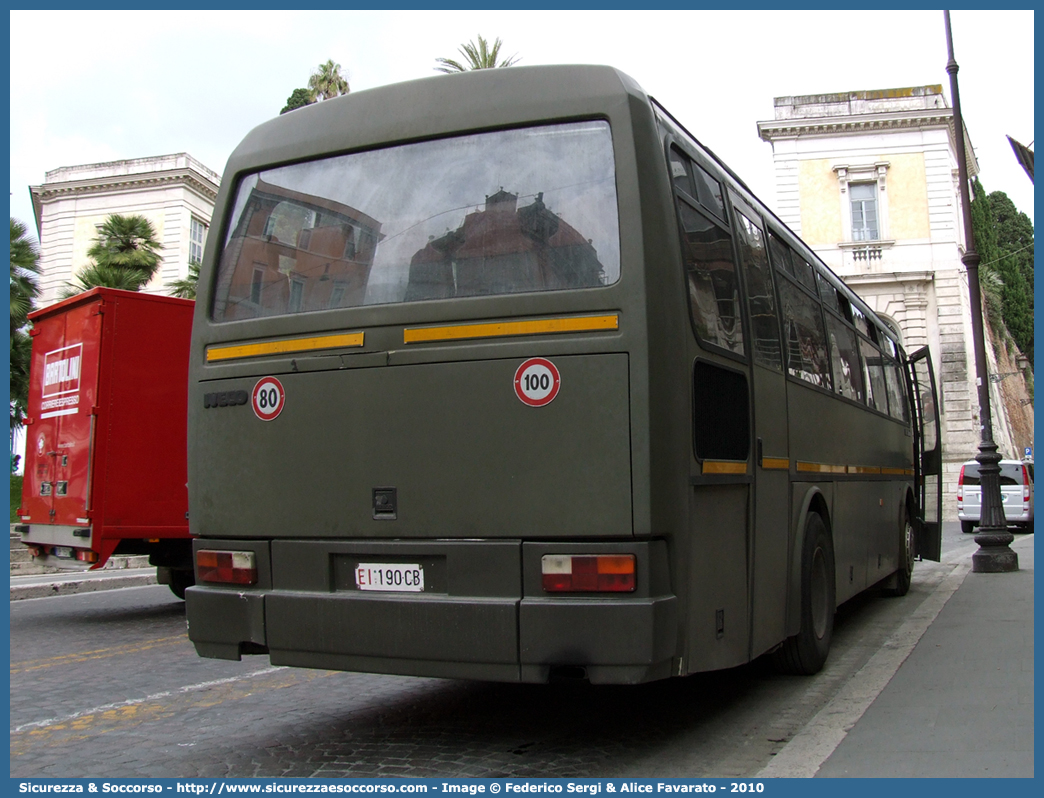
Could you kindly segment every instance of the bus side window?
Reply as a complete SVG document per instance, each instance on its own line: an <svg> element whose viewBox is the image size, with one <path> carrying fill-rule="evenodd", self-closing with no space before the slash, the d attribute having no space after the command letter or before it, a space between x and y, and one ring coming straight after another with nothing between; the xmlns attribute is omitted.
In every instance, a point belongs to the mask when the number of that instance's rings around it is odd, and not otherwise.
<svg viewBox="0 0 1044 798"><path fill-rule="evenodd" d="M682 230L683 257L686 271L692 323L700 340L741 356L745 354L739 302L739 291L730 235L679 196L677 200Z"/></svg>
<svg viewBox="0 0 1044 798"><path fill-rule="evenodd" d="M893 418L905 422L909 422L909 414L903 374L898 363L890 358L886 358L885 373L886 386L888 395L888 412Z"/></svg>
<svg viewBox="0 0 1044 798"><path fill-rule="evenodd" d="M764 234L760 227L737 209L735 214L739 245L746 283L748 310L750 318L755 363L782 372L779 338L779 329L771 271L769 265Z"/></svg>
<svg viewBox="0 0 1044 798"><path fill-rule="evenodd" d="M723 195L721 184L697 163L692 163L692 174L696 187L697 193L696 195L701 204L721 219L726 220Z"/></svg>
<svg viewBox="0 0 1044 798"><path fill-rule="evenodd" d="M783 276L779 281L781 309L783 318L784 340L788 374L816 386L830 390L832 386L822 314L818 298L810 295Z"/></svg>
<svg viewBox="0 0 1044 798"><path fill-rule="evenodd" d="M833 378L835 392L847 398L860 402L864 401L864 387L855 332L829 311L826 315Z"/></svg>
<svg viewBox="0 0 1044 798"><path fill-rule="evenodd" d="M744 374L698 360L693 367L693 411L694 449L697 458L701 460L747 460L750 449L749 399L746 378Z"/></svg>
<svg viewBox="0 0 1044 798"><path fill-rule="evenodd" d="M884 413L888 413L887 393L885 382L885 372L883 354L869 341L860 337L859 341L865 370L866 398L867 405Z"/></svg>

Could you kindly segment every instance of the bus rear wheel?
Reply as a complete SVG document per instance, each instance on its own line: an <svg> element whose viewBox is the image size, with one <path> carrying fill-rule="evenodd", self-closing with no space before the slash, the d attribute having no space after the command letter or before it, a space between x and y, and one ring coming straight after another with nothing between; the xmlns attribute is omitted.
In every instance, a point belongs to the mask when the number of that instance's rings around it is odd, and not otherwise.
<svg viewBox="0 0 1044 798"><path fill-rule="evenodd" d="M894 577L894 582L885 591L887 595L898 597L906 595L910 588L912 581L912 574L916 557L916 549L915 534L908 510L904 515L901 545L899 555L899 567Z"/></svg>
<svg viewBox="0 0 1044 798"><path fill-rule="evenodd" d="M834 559L831 537L820 515L811 512L806 522L801 565L801 621L799 634L787 639L773 654L773 663L778 670L785 673L811 675L821 670L829 652L834 620L836 590L834 575Z"/></svg>

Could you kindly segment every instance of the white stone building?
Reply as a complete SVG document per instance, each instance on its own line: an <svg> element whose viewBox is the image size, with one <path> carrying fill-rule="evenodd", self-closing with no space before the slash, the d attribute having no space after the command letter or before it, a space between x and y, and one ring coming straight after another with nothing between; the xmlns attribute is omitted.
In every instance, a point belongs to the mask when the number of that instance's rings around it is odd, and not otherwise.
<svg viewBox="0 0 1044 798"><path fill-rule="evenodd" d="M896 329L907 352L929 345L940 389L944 454L944 518L956 518L954 495L960 464L977 454L980 430L967 272L961 261L965 239L960 205L954 118L940 84L900 89L775 98L775 119L758 123L759 136L773 146L777 213L819 256ZM999 384L991 383L994 437L1005 457L1019 457L1027 444L1024 423L1014 430L1008 412L1025 414L1017 399L1004 402ZM965 129L969 177L977 175L977 164ZM987 346L991 375L999 372L990 342Z"/></svg>
<svg viewBox="0 0 1044 798"><path fill-rule="evenodd" d="M151 222L161 243L161 266L145 291L152 293L168 293L168 284L187 275L189 260L200 260L221 177L186 153L168 155L59 168L46 173L44 184L30 187L40 244L42 276L38 308L53 303L79 270L89 263L87 253L97 235L98 228L110 214L142 215Z"/></svg>

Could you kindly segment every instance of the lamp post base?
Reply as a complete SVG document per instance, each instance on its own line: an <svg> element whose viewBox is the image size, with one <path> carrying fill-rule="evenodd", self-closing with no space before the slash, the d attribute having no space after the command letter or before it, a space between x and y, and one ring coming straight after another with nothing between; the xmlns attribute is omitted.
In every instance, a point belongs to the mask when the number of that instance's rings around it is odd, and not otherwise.
<svg viewBox="0 0 1044 798"><path fill-rule="evenodd" d="M976 535L975 542L981 547L972 557L972 571L978 573L989 573L1010 572L1019 570L1017 553L1010 548L1010 544L1014 539L1013 535L1005 531L998 531Z"/></svg>

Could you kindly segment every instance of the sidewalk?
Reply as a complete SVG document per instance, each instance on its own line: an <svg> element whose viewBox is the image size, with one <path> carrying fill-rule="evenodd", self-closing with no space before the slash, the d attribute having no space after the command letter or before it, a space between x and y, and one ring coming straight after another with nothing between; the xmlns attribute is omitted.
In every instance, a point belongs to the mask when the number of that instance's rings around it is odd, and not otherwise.
<svg viewBox="0 0 1044 798"><path fill-rule="evenodd" d="M1034 649L1034 535L1018 535L1012 546L1019 559L1019 572L980 575L971 571L970 554L951 561L954 569L845 688L759 773L759 777L931 777L1033 777Z"/></svg>
<svg viewBox="0 0 1044 798"><path fill-rule="evenodd" d="M156 567L144 567L142 568L125 568L91 571L11 576L10 601L107 590L156 584Z"/></svg>

